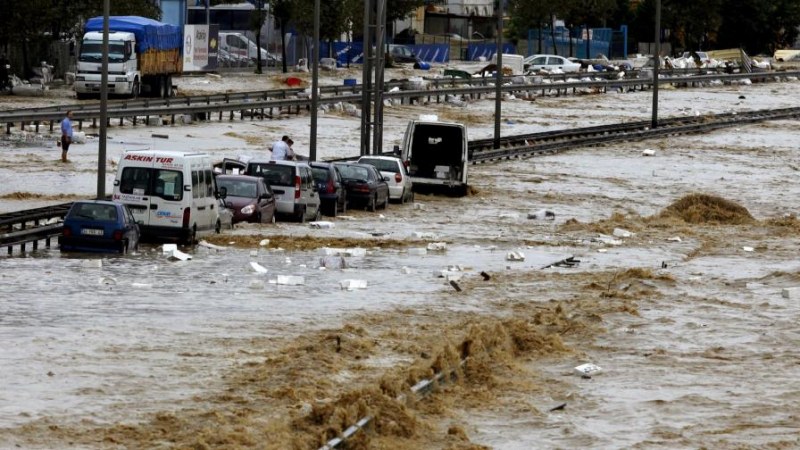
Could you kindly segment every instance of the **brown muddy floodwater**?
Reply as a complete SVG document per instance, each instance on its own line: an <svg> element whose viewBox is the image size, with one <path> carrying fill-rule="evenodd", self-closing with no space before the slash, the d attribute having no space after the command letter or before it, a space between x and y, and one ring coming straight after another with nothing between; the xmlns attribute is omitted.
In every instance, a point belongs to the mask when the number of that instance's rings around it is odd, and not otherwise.
<svg viewBox="0 0 800 450"><path fill-rule="evenodd" d="M352 448L378 449L685 448L800 448L800 332L800 278L797 168L800 163L794 144L800 136L800 126L787 121L649 142L621 144L470 168L474 193L461 199L419 195L416 205L393 205L378 215L355 210L334 220L334 229L314 229L298 224L243 226L208 241L225 249L201 245L191 248L192 261L170 262L154 244L127 258L62 254L56 249L0 259L0 380L0 449L99 448L225 448L314 449L366 416L372 420L349 441ZM630 94L565 99L561 110L548 98L522 104L505 102L517 133L536 120L559 124L592 107L614 117L646 108L649 97ZM58 190L53 186L90 186L90 158L79 151L73 163L78 173L50 167L30 168L29 178L51 180L45 187L17 180L0 192L1 207L63 201L59 195L80 195L83 188ZM665 93L665 109L707 108L741 94L738 86ZM206 144L214 155L242 151L228 141L253 129L251 124L209 125L223 140ZM746 90L753 102L784 101L796 84L782 83ZM22 160L49 150L16 147L0 166L3 175L23 166ZM445 374L429 395L417 397L411 387L438 374ZM342 261L326 256L326 247L362 249ZM604 370L588 379L577 376L573 368L588 362ZM303 276L301 286L274 284L280 275ZM555 212L555 221L527 219L540 208ZM142 131L117 129L120 141L141 139ZM366 280L367 289L344 290L341 281ZM580 261L575 267L545 267L571 256ZM190 126L171 133L198 135L202 129ZM281 122L302 131L302 117ZM510 251L524 254L523 261L508 261ZM625 112L611 112L616 101L627 105ZM446 243L444 250L426 250L430 243ZM267 269L266 275L254 272L251 261ZM476 124L473 138L491 126ZM641 156L647 148L657 150L654 157Z"/></svg>

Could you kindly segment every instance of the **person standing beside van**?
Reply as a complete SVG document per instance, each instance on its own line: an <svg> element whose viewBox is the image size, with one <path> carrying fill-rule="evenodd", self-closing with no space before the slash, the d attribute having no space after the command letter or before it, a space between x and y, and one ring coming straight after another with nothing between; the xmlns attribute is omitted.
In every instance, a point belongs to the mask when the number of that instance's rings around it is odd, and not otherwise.
<svg viewBox="0 0 800 450"><path fill-rule="evenodd" d="M68 150L73 138L73 132L72 121L73 114L71 110L68 110L65 117L61 122L61 133L62 133L60 142L62 150L62 162L67 162L67 154Z"/></svg>
<svg viewBox="0 0 800 450"><path fill-rule="evenodd" d="M277 141L272 144L272 151L271 160L286 160L290 150L289 148L288 141L290 140L288 136L284 135L281 140Z"/></svg>

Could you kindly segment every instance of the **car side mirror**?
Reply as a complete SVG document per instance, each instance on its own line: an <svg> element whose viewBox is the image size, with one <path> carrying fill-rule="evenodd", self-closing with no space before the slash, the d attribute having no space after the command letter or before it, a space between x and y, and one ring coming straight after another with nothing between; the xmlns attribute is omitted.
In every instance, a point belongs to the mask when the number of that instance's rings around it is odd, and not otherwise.
<svg viewBox="0 0 800 450"><path fill-rule="evenodd" d="M224 199L227 197L227 188L225 187L220 187L218 190L217 194L217 198Z"/></svg>

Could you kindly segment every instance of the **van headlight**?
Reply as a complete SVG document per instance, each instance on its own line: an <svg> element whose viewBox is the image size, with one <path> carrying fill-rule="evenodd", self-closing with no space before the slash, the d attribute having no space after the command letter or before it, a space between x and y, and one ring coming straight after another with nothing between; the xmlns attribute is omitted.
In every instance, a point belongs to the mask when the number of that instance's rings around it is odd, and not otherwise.
<svg viewBox="0 0 800 450"><path fill-rule="evenodd" d="M248 215L253 214L255 210L255 206L253 205L248 205L244 207L240 210L240 212L245 215Z"/></svg>

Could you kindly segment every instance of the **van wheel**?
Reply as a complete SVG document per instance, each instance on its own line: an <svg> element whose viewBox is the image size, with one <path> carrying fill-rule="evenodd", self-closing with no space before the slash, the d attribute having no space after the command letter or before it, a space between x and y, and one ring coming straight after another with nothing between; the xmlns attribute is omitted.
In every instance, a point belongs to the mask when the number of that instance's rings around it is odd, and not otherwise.
<svg viewBox="0 0 800 450"><path fill-rule="evenodd" d="M367 209L372 212L375 212L377 209L377 193L375 196L371 197L371 198L368 204L368 208Z"/></svg>
<svg viewBox="0 0 800 450"><path fill-rule="evenodd" d="M347 199L345 194L342 204L342 211L341 209L342 214L345 214L347 210ZM338 208L338 205L337 206Z"/></svg>
<svg viewBox="0 0 800 450"><path fill-rule="evenodd" d="M320 221L321 219L322 214L321 211L321 207L320 205L317 209L315 216L314 221ZM334 209L334 216L335 214L335 207Z"/></svg>
<svg viewBox="0 0 800 450"><path fill-rule="evenodd" d="M196 237L197 233L196 229L196 225L194 225L191 230L187 235L184 242L185 245L193 245L196 241Z"/></svg>
<svg viewBox="0 0 800 450"><path fill-rule="evenodd" d="M119 253L122 255L126 255L128 252L128 241L122 241L119 249Z"/></svg>
<svg viewBox="0 0 800 450"><path fill-rule="evenodd" d="M215 232L216 234L220 234L221 230L221 223L218 219L215 225Z"/></svg>

